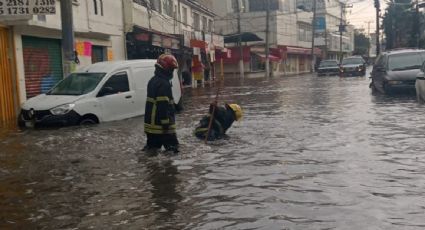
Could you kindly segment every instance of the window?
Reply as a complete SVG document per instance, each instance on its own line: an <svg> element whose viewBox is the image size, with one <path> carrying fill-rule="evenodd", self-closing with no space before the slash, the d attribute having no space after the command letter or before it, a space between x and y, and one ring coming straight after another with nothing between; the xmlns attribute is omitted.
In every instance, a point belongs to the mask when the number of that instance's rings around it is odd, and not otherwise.
<svg viewBox="0 0 425 230"><path fill-rule="evenodd" d="M207 19L204 15L202 18L202 27L204 32L208 31L207 30Z"/></svg>
<svg viewBox="0 0 425 230"><path fill-rule="evenodd" d="M310 24L304 23L298 23L298 40L304 42L311 42L312 38L312 28Z"/></svg>
<svg viewBox="0 0 425 230"><path fill-rule="evenodd" d="M93 0L94 12L95 15L98 15L98 7L97 0Z"/></svg>
<svg viewBox="0 0 425 230"><path fill-rule="evenodd" d="M200 18L199 14L195 13L193 13L193 26L196 31L200 31Z"/></svg>
<svg viewBox="0 0 425 230"><path fill-rule="evenodd" d="M104 15L103 6L103 0L99 0L100 2L100 11L102 17Z"/></svg>
<svg viewBox="0 0 425 230"><path fill-rule="evenodd" d="M160 13L162 13L162 0L150 0L150 5L151 9L152 9Z"/></svg>
<svg viewBox="0 0 425 230"><path fill-rule="evenodd" d="M107 82L104 84L103 88L110 87L112 88L112 93L109 94L115 94L119 93L128 92L129 90L129 84L128 77L126 72L121 72L119 73L118 73L109 78Z"/></svg>
<svg viewBox="0 0 425 230"><path fill-rule="evenodd" d="M92 55L91 59L93 64L99 62L105 61L107 60L107 56L106 47L102 46L98 46L94 45L92 47Z"/></svg>
<svg viewBox="0 0 425 230"><path fill-rule="evenodd" d="M266 6L266 0L249 0L249 10L250 12L265 11L266 11L267 4ZM279 1L277 0L269 0L269 9L272 10L278 10L279 8Z"/></svg>
<svg viewBox="0 0 425 230"><path fill-rule="evenodd" d="M245 1L237 0L232 0L232 8L234 13L238 12L238 7L239 9L240 7L239 12L246 12L246 5ZM260 0L255 0L258 1Z"/></svg>
<svg viewBox="0 0 425 230"><path fill-rule="evenodd" d="M99 14L99 8L100 10L100 14L102 17L104 13L103 10L103 0L99 0L99 3L98 0L93 0L94 14L97 15Z"/></svg>
<svg viewBox="0 0 425 230"><path fill-rule="evenodd" d="M182 10L183 8L182 12L183 10L183 16L182 20L183 18L183 23L186 24L188 24L188 19L187 14L188 16L187 12L187 8L183 7Z"/></svg>
<svg viewBox="0 0 425 230"><path fill-rule="evenodd" d="M173 17L173 5L172 0L164 0L164 4L163 5L164 9L164 13L169 16L172 17Z"/></svg>

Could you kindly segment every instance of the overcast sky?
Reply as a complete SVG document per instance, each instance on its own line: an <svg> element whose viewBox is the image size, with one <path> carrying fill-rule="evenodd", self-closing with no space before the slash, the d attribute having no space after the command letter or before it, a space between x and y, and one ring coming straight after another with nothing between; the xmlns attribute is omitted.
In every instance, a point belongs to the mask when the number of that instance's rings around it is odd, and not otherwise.
<svg viewBox="0 0 425 230"><path fill-rule="evenodd" d="M368 32L368 21L370 21L370 33L371 33L375 32L376 24L376 13L374 5L374 0L350 0L346 2L354 7L352 8L347 9L347 17L350 24L355 25L356 28L364 28L366 33ZM381 0L381 14L382 16L386 8L385 1Z"/></svg>

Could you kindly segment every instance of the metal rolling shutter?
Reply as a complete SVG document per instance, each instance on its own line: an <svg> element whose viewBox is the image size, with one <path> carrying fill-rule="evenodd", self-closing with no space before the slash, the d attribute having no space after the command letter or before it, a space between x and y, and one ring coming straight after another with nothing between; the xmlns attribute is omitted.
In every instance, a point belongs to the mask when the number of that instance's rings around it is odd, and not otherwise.
<svg viewBox="0 0 425 230"><path fill-rule="evenodd" d="M30 98L42 93L46 92L59 81L63 78L61 46L60 40L54 39L41 38L26 36L22 36L23 51L25 74L25 81L27 98Z"/></svg>

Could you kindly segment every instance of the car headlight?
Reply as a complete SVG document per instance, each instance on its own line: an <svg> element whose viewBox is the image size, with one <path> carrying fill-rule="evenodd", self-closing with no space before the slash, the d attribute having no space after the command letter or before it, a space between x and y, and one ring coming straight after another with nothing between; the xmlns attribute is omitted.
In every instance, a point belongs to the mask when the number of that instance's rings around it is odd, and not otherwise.
<svg viewBox="0 0 425 230"><path fill-rule="evenodd" d="M396 85L404 83L401 81L388 81L388 84L392 85Z"/></svg>
<svg viewBox="0 0 425 230"><path fill-rule="evenodd" d="M75 104L64 104L66 105L61 105L54 108L49 111L54 115L64 115L70 112L75 106Z"/></svg>

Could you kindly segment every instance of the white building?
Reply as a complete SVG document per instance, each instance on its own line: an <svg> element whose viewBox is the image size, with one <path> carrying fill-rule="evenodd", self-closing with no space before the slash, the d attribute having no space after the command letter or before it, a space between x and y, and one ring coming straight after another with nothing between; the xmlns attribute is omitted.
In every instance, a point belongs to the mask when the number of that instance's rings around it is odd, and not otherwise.
<svg viewBox="0 0 425 230"><path fill-rule="evenodd" d="M1 103L7 105L7 111L13 111L4 116L0 110L0 118L14 116L21 103L29 98L45 92L53 85L64 77L63 64L63 57L61 43L61 24L60 1L55 0L56 12L50 15L30 15L26 16L6 15L0 16L0 27L10 50L0 50L0 55L6 52L8 59L8 67L0 67L4 73L7 73L8 81L0 86L2 91L8 90L12 96L0 96ZM125 38L124 40L122 1L112 0L73 0L73 16L75 36L75 47L78 54L79 64L75 64L72 68L76 69L94 62L109 60L125 60Z"/></svg>
<svg viewBox="0 0 425 230"><path fill-rule="evenodd" d="M181 67L179 70L188 74L191 67L195 64L203 63L207 66L216 59L213 57L216 46L224 46L216 42L218 37L214 35L214 13L207 7L212 1L178 0L124 0L124 16L128 58L133 59L156 58L161 54L167 52L172 53L177 59Z"/></svg>
<svg viewBox="0 0 425 230"><path fill-rule="evenodd" d="M309 72L311 66L312 24L312 12L307 10L301 10L296 0L270 0L269 41L273 69L275 73L295 74L296 73ZM246 60L245 70L250 72L261 71L264 69L264 61L266 30L266 7L264 1L248 0L222 0L213 2L214 9L218 16L216 20L216 32L226 35L238 33L237 20L238 4L241 12L240 21L242 33L247 32L254 33L264 41L249 42L244 43L245 49L248 54L243 55L251 56L251 60ZM227 65L227 71L232 72L238 69L230 67L236 65ZM232 48L232 54L238 52L236 48ZM316 56L320 54L320 51L315 51ZM228 44L228 46L236 46L236 44Z"/></svg>
<svg viewBox="0 0 425 230"><path fill-rule="evenodd" d="M51 15L34 15L25 17L15 18L18 16L3 16L0 20L9 30L12 33L16 63L16 74L18 81L20 95L19 96L21 102L29 98L46 91L53 85L64 77L61 41L61 24L60 1L56 1L56 13ZM123 30L122 4L121 1L111 0L73 0L73 15L75 38L75 48L78 54L79 63L72 67L76 69L94 62L109 60L121 60L125 59L125 51L124 46L125 42Z"/></svg>
<svg viewBox="0 0 425 230"><path fill-rule="evenodd" d="M315 46L320 47L323 52L323 58L328 59L339 59L340 55L339 54L342 50L343 56L347 56L351 54L354 50L354 26L350 25L347 25L346 15L345 10L346 12L347 5L342 2L338 0L321 0L317 2L317 9L316 13L317 21L315 41ZM342 40L339 28L340 24L345 25L345 30L342 34Z"/></svg>

